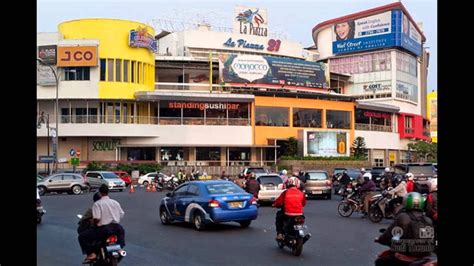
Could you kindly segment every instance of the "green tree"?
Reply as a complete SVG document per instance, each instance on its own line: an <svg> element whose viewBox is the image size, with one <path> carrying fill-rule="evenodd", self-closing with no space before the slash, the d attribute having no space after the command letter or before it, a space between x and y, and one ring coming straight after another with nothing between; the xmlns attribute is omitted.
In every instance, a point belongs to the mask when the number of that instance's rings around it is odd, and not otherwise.
<svg viewBox="0 0 474 266"><path fill-rule="evenodd" d="M109 171L110 168L105 164L93 161L89 163L88 164L84 170L85 172L90 171Z"/></svg>
<svg viewBox="0 0 474 266"><path fill-rule="evenodd" d="M296 156L298 152L297 148L298 142L296 138L292 137L290 137L287 142L284 142L281 146L283 156Z"/></svg>
<svg viewBox="0 0 474 266"><path fill-rule="evenodd" d="M430 160L435 161L437 160L437 144L435 143L431 143L417 140L413 143L409 143L407 146L409 150L410 151L416 154L418 161L426 161Z"/></svg>
<svg viewBox="0 0 474 266"><path fill-rule="evenodd" d="M351 155L356 158L359 159L367 159L367 152L368 152L366 147L365 140L363 137L358 137L354 139L354 140L351 147Z"/></svg>

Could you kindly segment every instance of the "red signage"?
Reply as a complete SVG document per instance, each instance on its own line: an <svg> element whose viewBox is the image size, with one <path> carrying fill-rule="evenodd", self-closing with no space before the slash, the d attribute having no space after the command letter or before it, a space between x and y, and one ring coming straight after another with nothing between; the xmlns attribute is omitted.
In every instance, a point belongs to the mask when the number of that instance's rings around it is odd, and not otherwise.
<svg viewBox="0 0 474 266"><path fill-rule="evenodd" d="M379 118L390 119L391 117L391 115L387 113L376 112L366 111L363 113L364 117L370 117Z"/></svg>
<svg viewBox="0 0 474 266"><path fill-rule="evenodd" d="M198 109L202 110L207 109L220 109L224 110L226 109L231 110L235 110L239 109L240 104L232 103L207 103L187 102L169 102L168 107L169 108L176 108L181 109L179 108L194 109Z"/></svg>

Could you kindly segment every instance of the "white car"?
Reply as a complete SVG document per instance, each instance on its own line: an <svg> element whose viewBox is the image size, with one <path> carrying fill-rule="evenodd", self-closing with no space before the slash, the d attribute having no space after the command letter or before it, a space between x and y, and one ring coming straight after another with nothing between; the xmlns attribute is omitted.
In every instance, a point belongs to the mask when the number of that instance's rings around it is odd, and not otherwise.
<svg viewBox="0 0 474 266"><path fill-rule="evenodd" d="M258 201L261 202L274 202L280 195L284 190L283 185L282 179L278 175L274 174L270 174L268 175L262 175L257 178L257 182L258 181L260 185L260 189L258 195Z"/></svg>
<svg viewBox="0 0 474 266"><path fill-rule="evenodd" d="M140 176L138 180L138 184L141 185L148 186L146 185L151 184L153 179L158 176L159 173L155 172L150 172L150 173Z"/></svg>

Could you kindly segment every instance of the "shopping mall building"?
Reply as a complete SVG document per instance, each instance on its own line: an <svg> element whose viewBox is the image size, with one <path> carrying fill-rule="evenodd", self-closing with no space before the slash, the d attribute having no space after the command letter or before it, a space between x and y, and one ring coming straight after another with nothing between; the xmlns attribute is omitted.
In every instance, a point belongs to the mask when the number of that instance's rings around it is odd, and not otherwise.
<svg viewBox="0 0 474 266"><path fill-rule="evenodd" d="M55 147L54 138L49 142L47 126L38 127L37 155L47 155L49 148L59 147L58 158L63 161L70 157L70 150L79 151L80 161L156 161L168 166L273 164L281 154L281 147L285 145L289 137L298 138L300 155L325 156L349 156L350 145L356 136L365 137L373 164L380 164L379 158L396 162L403 160L406 144L412 138L424 138L421 130L425 122L420 93L423 83L422 57L395 45L380 51L332 52L331 29L338 19L316 25L314 35L317 49L306 49L301 44L273 35L268 27L266 10L236 6L232 30L219 30L204 24L176 32L165 31L157 32L150 26L136 22L113 19L83 19L64 22L58 25L58 33L38 33L38 57L47 64L56 65L59 74L58 91L59 112L55 113L56 89L54 76L47 66L38 63L37 109L39 121L54 127L57 113L59 122L58 129L59 145ZM386 59L384 70L369 69L356 73L345 69L346 58L365 58L369 55L372 65L382 64L378 60ZM364 81L376 77L380 80L367 86L384 88L384 92L374 91L375 99L356 100L370 95L364 93ZM398 69L398 62L411 63L412 58L417 62L415 76ZM391 34L399 36L398 26L391 16ZM386 12L407 13L402 6ZM364 17L376 14L362 12ZM357 19L360 15L343 17ZM408 96L403 93L406 86L409 92Z"/></svg>

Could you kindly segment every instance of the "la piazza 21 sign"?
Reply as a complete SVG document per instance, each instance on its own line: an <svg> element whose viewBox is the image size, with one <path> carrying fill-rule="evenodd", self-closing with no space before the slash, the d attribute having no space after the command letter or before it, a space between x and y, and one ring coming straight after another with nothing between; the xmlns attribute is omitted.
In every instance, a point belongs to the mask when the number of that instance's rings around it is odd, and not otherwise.
<svg viewBox="0 0 474 266"><path fill-rule="evenodd" d="M231 36L223 45L227 47L236 48L242 48L258 50L263 50L265 49L265 45L260 43L257 44L251 43L244 39L238 39L234 41ZM280 47L281 41L279 40L270 39L267 44L266 46L266 50L270 52L278 52Z"/></svg>

